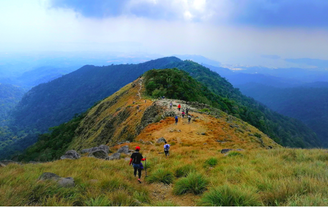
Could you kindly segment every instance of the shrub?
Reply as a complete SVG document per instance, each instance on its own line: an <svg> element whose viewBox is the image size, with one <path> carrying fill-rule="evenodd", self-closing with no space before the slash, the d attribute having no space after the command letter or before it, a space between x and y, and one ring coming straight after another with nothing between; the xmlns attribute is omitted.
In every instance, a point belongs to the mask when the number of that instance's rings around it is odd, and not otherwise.
<svg viewBox="0 0 328 207"><path fill-rule="evenodd" d="M110 200L106 197L102 196L100 196L94 199L92 198L86 201L85 202L86 205L89 206L110 206L111 204Z"/></svg>
<svg viewBox="0 0 328 207"><path fill-rule="evenodd" d="M208 184L208 181L204 178L202 174L196 173L192 172L194 173L190 173L188 176L177 181L173 189L173 193L177 195L181 195L189 192L198 195L196 194L200 194L205 191Z"/></svg>
<svg viewBox="0 0 328 207"><path fill-rule="evenodd" d="M218 159L216 158L210 158L205 161L205 166L208 166L213 167L217 165L218 161Z"/></svg>
<svg viewBox="0 0 328 207"><path fill-rule="evenodd" d="M227 185L223 185L215 188L204 194L200 201L200 205L224 206L251 206L262 205L259 198L258 197L255 193L253 193L246 189L245 190L241 190L236 187L231 187Z"/></svg>
<svg viewBox="0 0 328 207"><path fill-rule="evenodd" d="M173 173L167 170L159 169L158 169L150 175L147 179L148 182L152 183L157 182L161 182L165 184L169 184L173 182L174 177Z"/></svg>
<svg viewBox="0 0 328 207"><path fill-rule="evenodd" d="M188 176L189 173L196 171L195 167L191 165L185 165L181 167L178 167L175 171L175 175L178 179L180 177L184 177Z"/></svg>
<svg viewBox="0 0 328 207"><path fill-rule="evenodd" d="M238 152L232 151L234 152L230 152L228 155L228 157L241 156L242 156L244 155Z"/></svg>

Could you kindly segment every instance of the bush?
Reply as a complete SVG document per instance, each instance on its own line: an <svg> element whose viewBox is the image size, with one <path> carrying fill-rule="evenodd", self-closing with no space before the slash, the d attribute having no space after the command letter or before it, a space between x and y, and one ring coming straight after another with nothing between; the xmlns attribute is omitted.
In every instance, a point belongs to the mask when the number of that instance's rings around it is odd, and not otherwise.
<svg viewBox="0 0 328 207"><path fill-rule="evenodd" d="M228 157L241 156L242 156L244 155L238 152L230 152L228 155Z"/></svg>
<svg viewBox="0 0 328 207"><path fill-rule="evenodd" d="M218 162L217 158L210 158L205 161L205 166L209 166L212 167L216 166Z"/></svg>
<svg viewBox="0 0 328 207"><path fill-rule="evenodd" d="M175 171L175 175L178 179L180 177L184 177L188 176L189 173L196 171L194 166L190 165L185 165L181 167L178 167Z"/></svg>
<svg viewBox="0 0 328 207"><path fill-rule="evenodd" d="M208 184L208 181L204 178L202 174L196 173L190 173L188 176L177 181L173 189L173 193L177 195L181 195L189 192L198 195L196 194L200 194L205 191Z"/></svg>
<svg viewBox="0 0 328 207"><path fill-rule="evenodd" d="M110 206L111 204L110 200L106 197L102 196L100 196L94 199L92 198L86 201L85 204L88 206Z"/></svg>
<svg viewBox="0 0 328 207"><path fill-rule="evenodd" d="M161 182L165 184L169 184L173 182L174 177L173 173L167 170L159 169L158 169L150 175L147 179L148 182L152 183L157 182Z"/></svg>
<svg viewBox="0 0 328 207"><path fill-rule="evenodd" d="M250 206L263 205L258 197L255 193L253 193L246 189L245 190L241 190L236 187L231 187L227 185L223 185L215 188L204 194L200 201L200 205L222 206Z"/></svg>

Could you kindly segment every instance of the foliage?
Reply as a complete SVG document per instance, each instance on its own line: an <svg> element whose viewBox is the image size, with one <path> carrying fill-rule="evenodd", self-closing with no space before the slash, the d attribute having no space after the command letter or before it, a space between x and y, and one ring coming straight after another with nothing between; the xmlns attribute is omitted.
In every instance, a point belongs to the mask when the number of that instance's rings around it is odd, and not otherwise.
<svg viewBox="0 0 328 207"><path fill-rule="evenodd" d="M288 206L292 205L305 206L328 206L328 188L326 184L328 180L327 167L328 162L327 155L327 150L315 149L291 149L285 148L266 150L248 150L244 152L245 156L241 160L239 156L227 157L216 152L218 148L212 150L201 150L195 146L200 153L191 160L190 156L195 154L191 150L184 149L182 156L172 156L168 159L158 154L158 150L162 150L162 146L150 146L155 151L149 151L149 158L152 163L152 169L149 173L149 177L158 170L174 172L183 163L189 163L196 171L171 183L174 194L172 194L169 186L159 185L139 184L133 174L133 170L127 163L120 160L108 161L87 157L83 157L77 160L60 160L48 163L28 164L21 165L13 164L0 168L0 203L5 206L41 206L108 205L141 205L145 206L166 205L184 206L205 205L239 205ZM62 177L73 177L76 185L71 188L59 188L52 182L36 181L43 172L52 172ZM203 168L203 163L214 151L219 164L210 170ZM183 201L180 195L193 192L196 187L202 192L198 197L186 196ZM151 196L155 190L162 196ZM208 181L206 185L199 184L204 180ZM165 195L165 201L161 197ZM143 171L142 180L145 175Z"/></svg>
<svg viewBox="0 0 328 207"><path fill-rule="evenodd" d="M188 101L197 102L209 104L215 106L219 108L221 104L224 105L224 104L220 97L216 95L212 92L208 90L205 86L192 78L185 72L177 69L164 69L160 70L152 70L148 71L144 74L145 82L146 93L156 98L163 96L167 98L183 100Z"/></svg>
<svg viewBox="0 0 328 207"><path fill-rule="evenodd" d="M301 122L297 120L281 115L271 110L262 104L258 103L254 99L244 96L239 90L235 88L225 79L218 74L195 62L186 60L187 61L177 61L165 66L168 68L176 68L188 72L190 76L196 79L221 98L220 109L249 123L259 129L271 138L283 146L308 148L311 147L318 147L321 145L319 140L317 138L316 134Z"/></svg>
<svg viewBox="0 0 328 207"><path fill-rule="evenodd" d="M328 88L325 87L321 88L293 87L295 88L277 88L263 85L259 84L250 84L246 85L240 86L243 93L261 102L267 106L271 109L280 113L287 116L295 118L303 122L317 134L319 139L323 142L325 146L328 146L328 128L326 127L328 124L327 113L328 115Z"/></svg>
<svg viewBox="0 0 328 207"><path fill-rule="evenodd" d="M165 184L169 184L173 182L174 176L172 172L167 170L159 169L155 170L157 171L152 172L152 173L147 179L148 182L152 183L157 182L161 182Z"/></svg>
<svg viewBox="0 0 328 207"><path fill-rule="evenodd" d="M210 191L204 194L201 199L200 205L219 206L256 206L263 205L260 201L259 195L258 197L255 192L252 192L247 189L239 189L238 187L227 185L222 185L210 190Z"/></svg>
<svg viewBox="0 0 328 207"><path fill-rule="evenodd" d="M19 155L19 160L24 161L28 161L32 160L37 161L49 161L53 160L58 159L68 150L68 147L74 137L76 128L78 127L81 120L85 117L86 113L76 117L68 122L52 128L52 132L47 134L43 134L39 136L38 141L33 145L29 147L25 150L23 154Z"/></svg>
<svg viewBox="0 0 328 207"><path fill-rule="evenodd" d="M215 167L213 166L217 165L218 161L217 158L212 157L212 158L207 159L205 162L205 166Z"/></svg>
<svg viewBox="0 0 328 207"><path fill-rule="evenodd" d="M208 180L204 178L205 177L201 174L197 173L191 173L186 177L182 178L175 183L173 191L175 195L181 195L189 192L198 195L196 194L200 194L206 190L208 184Z"/></svg>
<svg viewBox="0 0 328 207"><path fill-rule="evenodd" d="M188 176L191 172L195 172L196 170L195 166L189 164L187 165L186 165L179 167L175 170L175 177L179 178L180 177L184 177Z"/></svg>

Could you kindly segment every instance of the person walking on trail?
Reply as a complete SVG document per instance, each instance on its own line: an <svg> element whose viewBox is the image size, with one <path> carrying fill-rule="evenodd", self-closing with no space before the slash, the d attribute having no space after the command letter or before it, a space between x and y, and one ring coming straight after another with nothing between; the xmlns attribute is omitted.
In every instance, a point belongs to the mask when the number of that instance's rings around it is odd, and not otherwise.
<svg viewBox="0 0 328 207"><path fill-rule="evenodd" d="M172 109L173 104L171 100L170 105L170 109Z"/></svg>
<svg viewBox="0 0 328 207"><path fill-rule="evenodd" d="M175 119L175 123L177 126L178 120L178 116L176 116Z"/></svg>
<svg viewBox="0 0 328 207"><path fill-rule="evenodd" d="M189 108L186 108L186 115L188 115Z"/></svg>
<svg viewBox="0 0 328 207"><path fill-rule="evenodd" d="M169 157L169 152L170 146L171 145L167 144L166 140L164 146L164 152L167 158L168 155Z"/></svg>
<svg viewBox="0 0 328 207"><path fill-rule="evenodd" d="M142 154L138 151L140 151L140 147L138 146L137 146L135 151L131 156L131 158L129 164L130 166L132 163L134 170L134 175L136 178L137 174L138 171L138 182L141 183L140 177L141 179L141 174L142 166L141 161L145 161L146 159L147 158L143 158Z"/></svg>
<svg viewBox="0 0 328 207"><path fill-rule="evenodd" d="M184 110L183 112L182 110L182 118L184 118L185 114Z"/></svg>
<svg viewBox="0 0 328 207"><path fill-rule="evenodd" d="M178 106L178 110L180 111L181 107L180 103Z"/></svg>
<svg viewBox="0 0 328 207"><path fill-rule="evenodd" d="M190 124L191 119L191 115L188 115L188 123Z"/></svg>

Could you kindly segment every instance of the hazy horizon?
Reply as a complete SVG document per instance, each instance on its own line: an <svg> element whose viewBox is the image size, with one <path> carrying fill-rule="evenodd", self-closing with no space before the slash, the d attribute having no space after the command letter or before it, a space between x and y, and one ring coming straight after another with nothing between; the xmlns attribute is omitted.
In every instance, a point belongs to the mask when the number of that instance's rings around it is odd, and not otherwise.
<svg viewBox="0 0 328 207"><path fill-rule="evenodd" d="M81 0L5 0L0 2L0 24L2 32L0 55L21 53L25 54L32 53L41 54L49 52L76 55L85 53L106 54L114 53L143 55L147 54L152 57L160 57L178 55L199 55L221 63L224 65L245 66L288 67L319 67L312 61L304 61L304 58L323 60L327 60L328 27L327 16L328 2L317 0L245 0L241 1L235 0L123 0L115 1L99 0L95 1Z"/></svg>

